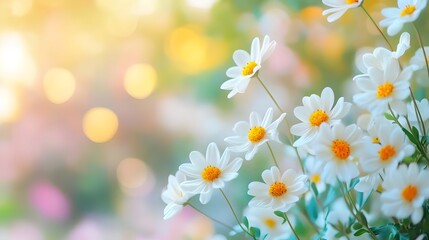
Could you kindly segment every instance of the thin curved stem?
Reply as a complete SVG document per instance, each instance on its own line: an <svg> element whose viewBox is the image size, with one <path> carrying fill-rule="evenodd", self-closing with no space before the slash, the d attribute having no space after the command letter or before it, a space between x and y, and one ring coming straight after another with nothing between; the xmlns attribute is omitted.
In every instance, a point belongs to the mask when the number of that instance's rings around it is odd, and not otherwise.
<svg viewBox="0 0 429 240"><path fill-rule="evenodd" d="M372 17L363 5L362 3L360 6L366 14L370 19L379 32L382 36L388 45L391 51L393 51L394 50L392 46L388 40L386 36L380 28Z"/></svg>
<svg viewBox="0 0 429 240"><path fill-rule="evenodd" d="M301 240L300 239L297 233L293 227L288 217L287 216L286 212L283 212L285 218L292 231L297 239L297 240Z"/></svg>
<svg viewBox="0 0 429 240"><path fill-rule="evenodd" d="M345 201L348 207L350 212L361 225L367 230L370 235L372 239L376 240L378 239L374 233L369 227L368 224L361 219L358 214L360 212L357 208L355 203L354 202L352 197L349 192L348 192L346 183L343 183L337 178L339 188L343 195ZM356 212L356 213L353 211L354 209ZM343 188L344 186L344 190Z"/></svg>
<svg viewBox="0 0 429 240"><path fill-rule="evenodd" d="M297 203L297 206L301 213L310 225L314 229L317 234L320 234L319 229L319 227L312 221L311 220L308 214L305 209L300 206Z"/></svg>
<svg viewBox="0 0 429 240"><path fill-rule="evenodd" d="M424 135L426 134L426 130L424 122L419 109L417 105L416 100L415 98L412 90L410 86L409 89L412 101L415 109L416 115L416 119L418 119L419 126L422 133ZM411 131L411 128L410 129Z"/></svg>
<svg viewBox="0 0 429 240"><path fill-rule="evenodd" d="M426 68L428 77L429 79L429 67L428 58L425 50L424 47L421 35L418 29L414 23L414 21L412 24L417 34L420 46L421 46L425 60Z"/></svg>
<svg viewBox="0 0 429 240"><path fill-rule="evenodd" d="M234 228L228 225L227 225L219 220L216 219L203 212L199 209L190 203L188 202L184 205L188 205L189 206L201 214L205 216L213 221L226 228L227 228L232 231L235 231Z"/></svg>
<svg viewBox="0 0 429 240"><path fill-rule="evenodd" d="M256 77L265 90L268 94L278 109L279 111L283 113L284 112L283 110L275 99L274 97L265 85L260 78L258 74L256 74Z"/></svg>
<svg viewBox="0 0 429 240"><path fill-rule="evenodd" d="M269 150L274 162L278 169L280 169L280 167L278 163L271 147L269 143L267 142L266 141L267 147L268 145Z"/></svg>
<svg viewBox="0 0 429 240"><path fill-rule="evenodd" d="M272 100L280 112L284 113L284 111L283 110L275 99L271 92L270 92L266 86L260 78L258 74L256 74L256 77L265 90ZM287 131L287 136L289 141L291 145L294 143L294 137L291 133L290 130L291 128L289 123L286 118L285 121L285 123L288 130ZM297 156L302 172L305 173L305 170L302 161L302 159L296 147L293 147Z"/></svg>
<svg viewBox="0 0 429 240"><path fill-rule="evenodd" d="M254 239L255 239L255 237L245 229L244 228L241 223L242 222L238 219L237 215L234 210L230 202L225 194L222 189L219 189L221 193L226 201L230 209L233 214L235 219L240 227L243 231L244 232L250 236Z"/></svg>

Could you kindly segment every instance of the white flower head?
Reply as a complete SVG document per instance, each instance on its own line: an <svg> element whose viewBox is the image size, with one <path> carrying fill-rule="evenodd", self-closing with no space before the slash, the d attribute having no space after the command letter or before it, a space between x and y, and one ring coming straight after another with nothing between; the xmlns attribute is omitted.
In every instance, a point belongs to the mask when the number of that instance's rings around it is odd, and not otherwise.
<svg viewBox="0 0 429 240"><path fill-rule="evenodd" d="M343 15L344 15L347 10L352 8L356 8L360 6L362 4L363 0L322 0L323 3L328 6L332 8L325 10L321 13L325 16L325 15L332 14L327 18L328 22L333 22L337 20Z"/></svg>
<svg viewBox="0 0 429 240"><path fill-rule="evenodd" d="M323 170L324 165L323 161L318 161L315 157L311 155L306 158L305 163L305 167L307 171L309 178L310 183L314 183L315 184L318 191L320 193L324 192L326 190L326 186L325 181L323 181L321 177ZM311 196L310 194L307 196Z"/></svg>
<svg viewBox="0 0 429 240"><path fill-rule="evenodd" d="M286 113L281 114L279 118L272 122L273 114L273 109L269 108L262 120L258 113L254 112L250 114L249 122L244 121L240 121L235 124L233 130L236 134L236 136L232 136L225 138L225 141L233 146L228 147L227 149L232 152L236 152L240 153L245 152L245 160L251 160L254 156L258 150L261 145L269 141L275 141L279 142L278 136L278 132L277 128L280 123L285 117Z"/></svg>
<svg viewBox="0 0 429 240"><path fill-rule="evenodd" d="M402 28L404 23L411 22L415 21L418 17L420 13L426 6L428 0L398 0L398 7L391 7L382 9L381 13L386 18L380 21L380 27L387 27L387 33L391 36L396 35Z"/></svg>
<svg viewBox="0 0 429 240"><path fill-rule="evenodd" d="M379 47L374 49L371 53L366 53L362 54L362 61L361 67L363 74L368 74L368 69L373 67L383 71L386 71L387 63L393 59L391 58L398 59L410 48L410 34L407 32L403 32L400 37L400 39L397 45L396 51L391 51L383 47Z"/></svg>
<svg viewBox="0 0 429 240"><path fill-rule="evenodd" d="M302 122L292 126L290 130L292 134L301 137L292 144L297 147L311 142L317 135L321 124L324 123L331 125L338 123L349 111L351 107L351 103L345 102L343 97L339 98L335 106L334 105L334 93L332 89L328 87L323 89L321 96L313 94L310 96L305 96L302 100L304 106L299 106L294 109L294 114Z"/></svg>
<svg viewBox="0 0 429 240"><path fill-rule="evenodd" d="M411 220L414 224L418 224L421 220L423 216L423 210L422 206L425 200L429 198L429 186L427 183L427 179L429 179L429 174L428 170L419 169L418 165L415 163L411 163L408 167L405 165L401 165L396 169L392 169L387 172L382 186L384 190L381 195L381 202L382 200L381 209L386 216L392 216L401 219L407 218L411 216Z"/></svg>
<svg viewBox="0 0 429 240"><path fill-rule="evenodd" d="M415 53L413 57L411 58L410 63L411 65L415 65L416 66L416 70L422 69L426 67L426 61L429 61L429 59L425 59L424 55L423 50L422 48L419 48ZM427 54L429 54L429 46L425 46L424 49L426 54ZM427 58L429 58L429 56L427 55Z"/></svg>
<svg viewBox="0 0 429 240"><path fill-rule="evenodd" d="M236 50L233 54L233 58L236 66L229 68L226 72L226 74L230 79L223 83L220 88L224 90L232 90L228 95L228 99L232 97L238 93L244 93L249 83L251 78L258 72L261 67L261 65L271 54L274 50L276 43L275 41L271 41L269 36L265 35L261 48L259 38L254 38L252 42L250 54L244 50Z"/></svg>
<svg viewBox="0 0 429 240"><path fill-rule="evenodd" d="M359 182L356 185L354 189L359 192L365 193L364 197L366 198L373 191L380 191L383 178L384 178L384 172L385 171L381 170L380 171L372 173L369 174L359 178Z"/></svg>
<svg viewBox="0 0 429 240"><path fill-rule="evenodd" d="M429 124L429 101L425 98L420 101L416 100L416 104L425 127L426 127L426 132L428 132ZM408 119L411 125L419 129L419 123L420 119L416 110L415 106L413 102L409 102L407 106L407 113ZM420 134L424 135L427 133L422 133Z"/></svg>
<svg viewBox="0 0 429 240"><path fill-rule="evenodd" d="M237 172L241 166L243 160L240 158L236 158L230 161L230 155L228 151L225 151L221 156L215 143L210 143L207 148L206 156L204 157L200 152L196 151L191 152L189 156L191 163L185 163L179 166L179 170L185 174L189 179L181 183L181 188L193 194L200 194L200 202L204 204L208 203L211 198L213 190L223 188L226 182L230 181L238 176Z"/></svg>
<svg viewBox="0 0 429 240"><path fill-rule="evenodd" d="M175 176L170 175L168 179L168 184L165 190L162 192L161 197L162 199L167 205L164 210L164 219L168 219L172 217L181 211L184 205L189 199L192 195L181 188L180 184L186 180L186 176L182 172L178 171Z"/></svg>
<svg viewBox="0 0 429 240"><path fill-rule="evenodd" d="M404 113L406 106L403 100L409 96L409 92L410 80L412 76L413 70L410 66L401 71L400 68L399 63L396 59L392 58L387 63L384 71L374 67L368 68L368 75L359 75L354 78L354 80L358 88L361 92L354 95L353 98L354 102L359 106L368 110L374 115L380 115L388 110L389 103L392 109L400 113Z"/></svg>
<svg viewBox="0 0 429 240"><path fill-rule="evenodd" d="M271 167L271 169L263 170L262 176L264 183L260 182L251 182L249 185L248 195L254 196L249 203L249 207L260 207L273 209L273 211L278 210L285 212L289 210L292 206L292 204L298 201L300 196L307 191L306 183L307 179L307 175L299 175L292 169L288 169L282 175L277 167Z"/></svg>
<svg viewBox="0 0 429 240"><path fill-rule="evenodd" d="M415 149L413 145L409 143L408 139L404 133L401 128L396 125L392 124L375 125L379 129L374 129L370 132L376 132L372 140L373 144L368 148L363 157L359 159L362 170L367 173L372 173L377 172L385 168L395 168L405 157L410 156L414 153Z"/></svg>
<svg viewBox="0 0 429 240"><path fill-rule="evenodd" d="M247 207L244 212L244 214L247 218L250 226L259 228L261 231L261 236L266 236L263 240L274 240L289 239L292 233L290 228L287 224L283 224L283 219L278 216L274 214L274 211L268 208L251 207ZM293 215L288 216L290 221L293 222Z"/></svg>
<svg viewBox="0 0 429 240"><path fill-rule="evenodd" d="M359 170L357 166L356 161L359 155L366 150L367 145L360 129L354 124L350 125L346 127L342 124L337 124L331 127L327 124L323 124L320 128L320 132L318 137L315 142L314 147L316 159L324 163L322 174L322 177L327 183L334 184L337 178L342 181L348 182L353 178L359 176Z"/></svg>

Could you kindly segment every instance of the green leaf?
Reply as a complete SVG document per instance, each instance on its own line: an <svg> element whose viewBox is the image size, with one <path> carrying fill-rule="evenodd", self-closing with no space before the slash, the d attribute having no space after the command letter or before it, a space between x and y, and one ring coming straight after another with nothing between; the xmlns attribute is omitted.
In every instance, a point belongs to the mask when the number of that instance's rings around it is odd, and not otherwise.
<svg viewBox="0 0 429 240"><path fill-rule="evenodd" d="M255 227L250 227L249 232L250 230L250 232L254 237L259 238L260 236L260 229Z"/></svg>
<svg viewBox="0 0 429 240"><path fill-rule="evenodd" d="M353 189L354 189L354 188L359 182L360 181L359 178L355 178L351 180L349 188L349 191Z"/></svg>
<svg viewBox="0 0 429 240"><path fill-rule="evenodd" d="M353 224L353 228L354 230L358 230L362 228L363 226L363 225L357 222Z"/></svg>
<svg viewBox="0 0 429 240"><path fill-rule="evenodd" d="M362 228L363 229L360 229L353 234L355 236L360 236L366 233L368 233L368 231L367 230Z"/></svg>
<svg viewBox="0 0 429 240"><path fill-rule="evenodd" d="M313 198L311 198L307 206L306 205L306 209L310 218L312 221L316 221L316 220L318 216L319 212L316 200L313 196Z"/></svg>
<svg viewBox="0 0 429 240"><path fill-rule="evenodd" d="M243 219L243 223L247 230L248 228L249 230L249 224L248 220L246 216L244 216Z"/></svg>
<svg viewBox="0 0 429 240"><path fill-rule="evenodd" d="M416 140L412 133L406 129L404 128L402 128L403 131L407 136L410 141L416 145L420 144L418 142L418 140Z"/></svg>
<svg viewBox="0 0 429 240"><path fill-rule="evenodd" d="M368 226L368 223L366 217L362 212L358 212L357 215L359 217L360 221L364 222L363 223L363 225Z"/></svg>
<svg viewBox="0 0 429 240"><path fill-rule="evenodd" d="M420 135L418 130L414 125L411 130L412 134L418 139L419 139L419 135Z"/></svg>
<svg viewBox="0 0 429 240"><path fill-rule="evenodd" d="M392 114L386 113L384 114L384 115L386 119L393 121L396 119L391 115Z"/></svg>
<svg viewBox="0 0 429 240"><path fill-rule="evenodd" d="M317 189L317 187L315 183L313 182L312 181L311 185L310 185L315 195L315 197L318 197L319 193Z"/></svg>
<svg viewBox="0 0 429 240"><path fill-rule="evenodd" d="M279 217L283 219L282 225L283 224L287 221L286 220L284 212L280 211L275 211L274 214Z"/></svg>

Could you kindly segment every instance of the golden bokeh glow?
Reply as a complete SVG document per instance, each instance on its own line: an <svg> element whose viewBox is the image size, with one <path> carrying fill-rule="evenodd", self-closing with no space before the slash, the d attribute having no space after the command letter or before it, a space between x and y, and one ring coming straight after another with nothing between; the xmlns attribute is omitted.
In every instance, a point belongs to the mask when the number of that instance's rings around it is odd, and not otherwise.
<svg viewBox="0 0 429 240"><path fill-rule="evenodd" d="M148 174L148 169L145 163L141 160L134 158L128 158L121 161L118 166L116 173L118 181L123 187L133 189L141 187L145 184Z"/></svg>
<svg viewBox="0 0 429 240"><path fill-rule="evenodd" d="M102 143L111 140L116 133L119 125L118 119L116 115L112 110L105 108L100 107L98 108L94 108L88 111L85 115L83 119L83 130L85 134L88 138L94 142L98 143Z"/></svg>
<svg viewBox="0 0 429 240"><path fill-rule="evenodd" d="M75 89L75 78L68 70L60 68L55 68L50 70L45 74L43 82L43 86L45 94L49 101L54 103L59 104L63 103L70 99L74 93Z"/></svg>
<svg viewBox="0 0 429 240"><path fill-rule="evenodd" d="M177 65L183 72L194 74L212 68L225 61L226 55L226 50L225 43L221 41L218 41L202 34L202 30L193 26L185 26L176 29L171 33L166 43L166 50L168 55Z"/></svg>
<svg viewBox="0 0 429 240"><path fill-rule="evenodd" d="M3 83L12 84L21 83L25 85L31 85L34 81L36 74L36 67L32 59L27 52L25 44L23 39L21 35L17 33L6 33L0 37L0 79Z"/></svg>
<svg viewBox="0 0 429 240"><path fill-rule="evenodd" d="M0 122L12 122L18 118L20 111L18 98L13 90L7 87L2 86L1 88L0 86L0 94L1 98L0 105Z"/></svg>
<svg viewBox="0 0 429 240"><path fill-rule="evenodd" d="M137 64L128 68L125 75L124 80L124 87L128 94L137 99L141 99L145 98L151 94L156 87L157 79L157 73L155 69L151 65L143 64Z"/></svg>

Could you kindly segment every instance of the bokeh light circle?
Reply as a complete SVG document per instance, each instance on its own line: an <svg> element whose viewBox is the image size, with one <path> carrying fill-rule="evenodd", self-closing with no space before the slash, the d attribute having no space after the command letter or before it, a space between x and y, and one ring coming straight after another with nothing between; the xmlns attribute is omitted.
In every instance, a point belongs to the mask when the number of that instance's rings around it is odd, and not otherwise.
<svg viewBox="0 0 429 240"><path fill-rule="evenodd" d="M73 95L75 91L75 78L68 70L60 68L53 68L45 74L43 82L43 86L45 94L49 101L56 104L61 104L69 100Z"/></svg>
<svg viewBox="0 0 429 240"><path fill-rule="evenodd" d="M123 187L128 188L135 189L143 186L147 180L148 174L148 170L147 166L144 161L134 158L126 158L119 163L117 169L116 173L118 181Z"/></svg>
<svg viewBox="0 0 429 240"><path fill-rule="evenodd" d="M128 94L133 97L137 99L142 99L148 97L152 93L155 88L157 81L157 73L155 69L151 65L143 64L137 64L128 68L125 74L124 81L124 87Z"/></svg>
<svg viewBox="0 0 429 240"><path fill-rule="evenodd" d="M118 117L116 115L112 110L105 108L100 107L94 108L89 110L85 115L83 119L83 130L86 136L92 141L98 143L103 143L111 140L116 133L119 125Z"/></svg>

